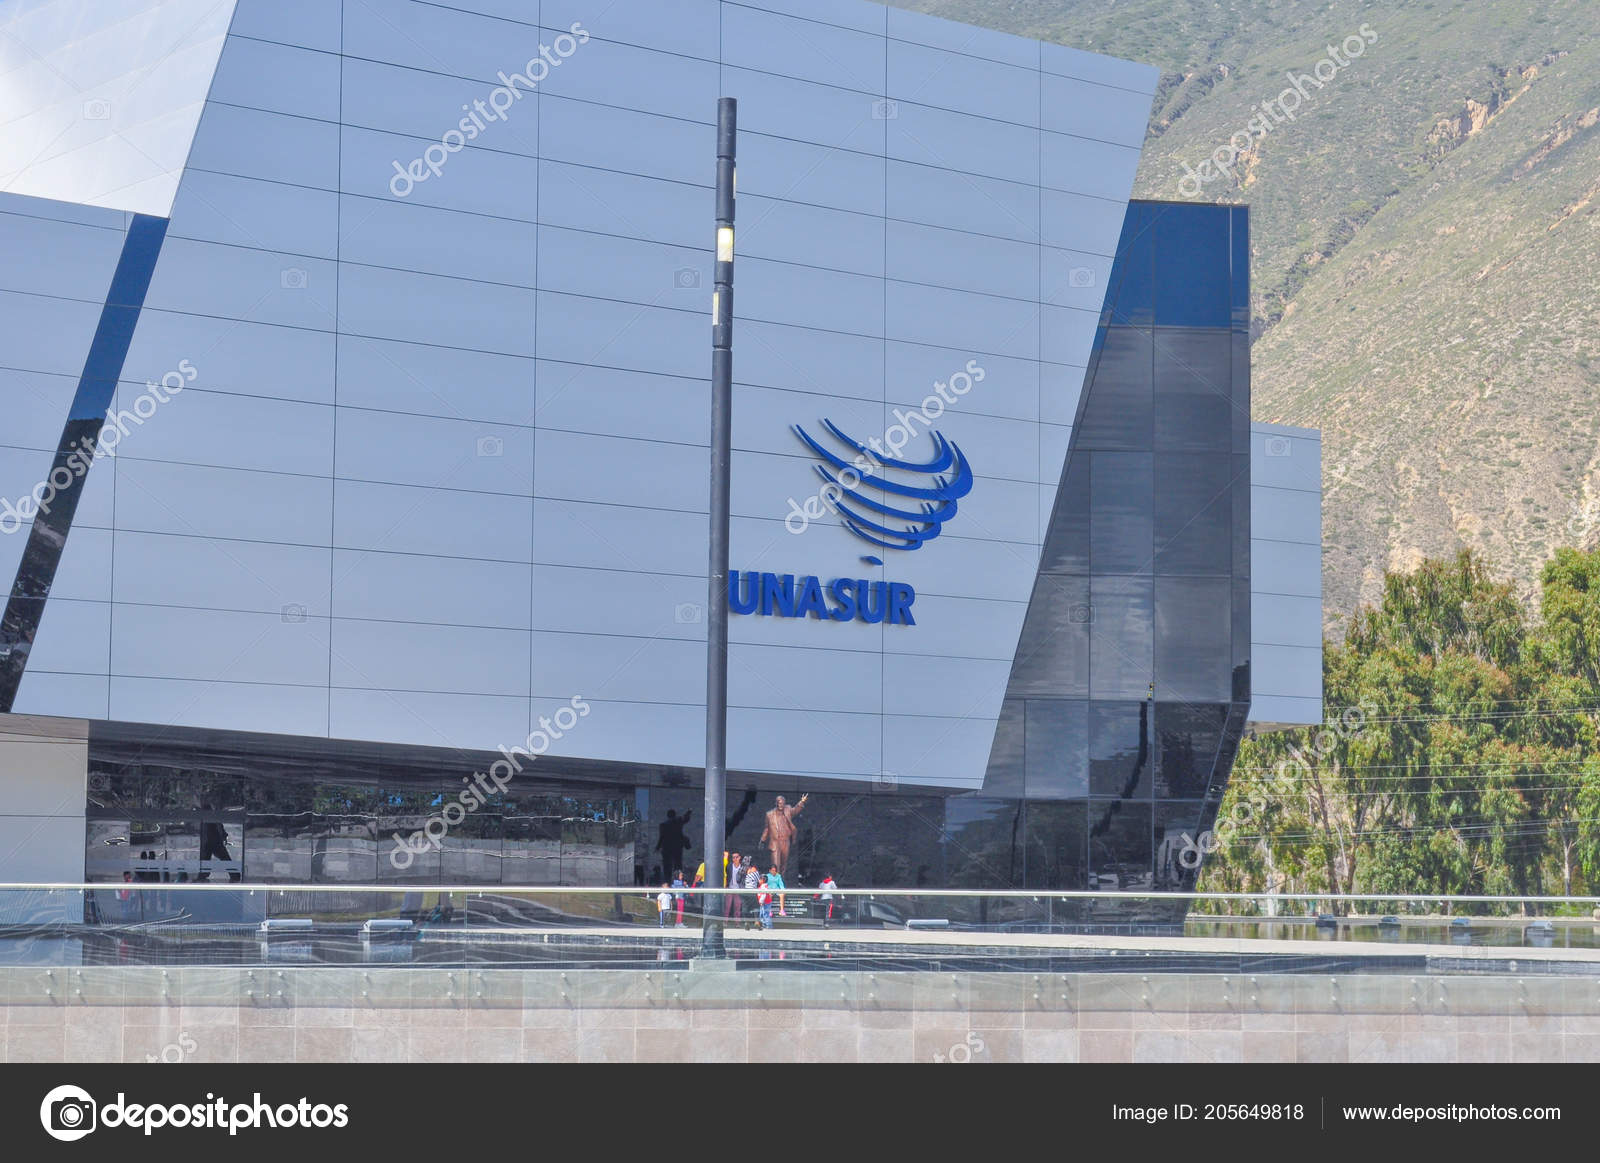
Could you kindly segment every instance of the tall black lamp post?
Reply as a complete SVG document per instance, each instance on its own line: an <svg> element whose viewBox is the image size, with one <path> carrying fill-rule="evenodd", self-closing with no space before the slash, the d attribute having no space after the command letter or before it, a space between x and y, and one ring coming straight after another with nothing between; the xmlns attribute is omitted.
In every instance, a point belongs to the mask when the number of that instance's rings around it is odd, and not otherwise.
<svg viewBox="0 0 1600 1163"><path fill-rule="evenodd" d="M724 809L726 774L729 535L731 440L733 285L737 101L725 96L718 101L715 269L714 273L710 503L710 544L708 574L705 801L703 805L706 887L723 888ZM721 896L704 896L702 958L725 958Z"/></svg>

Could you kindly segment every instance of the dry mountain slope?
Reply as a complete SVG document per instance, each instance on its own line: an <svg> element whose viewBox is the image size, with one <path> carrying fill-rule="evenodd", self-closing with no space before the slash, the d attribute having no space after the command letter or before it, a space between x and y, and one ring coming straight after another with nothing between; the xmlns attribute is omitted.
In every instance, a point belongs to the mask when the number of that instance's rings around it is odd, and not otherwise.
<svg viewBox="0 0 1600 1163"><path fill-rule="evenodd" d="M1372 43L1320 87L1308 85L1292 120L1275 115L1230 171L1203 185L1198 198L1252 204L1256 334L1254 395L1256 417L1324 429L1326 612L1335 625L1360 599L1372 599L1381 570L1469 544L1530 596L1539 565L1556 545L1600 541L1600 336L1596 324L1600 251L1600 0L1513 3L1425 0L1388 4L1299 0L1126 0L906 0L905 7L1157 64L1165 72L1135 193L1141 197L1181 199L1180 179L1281 96L1291 73L1306 74L1365 24Z"/></svg>

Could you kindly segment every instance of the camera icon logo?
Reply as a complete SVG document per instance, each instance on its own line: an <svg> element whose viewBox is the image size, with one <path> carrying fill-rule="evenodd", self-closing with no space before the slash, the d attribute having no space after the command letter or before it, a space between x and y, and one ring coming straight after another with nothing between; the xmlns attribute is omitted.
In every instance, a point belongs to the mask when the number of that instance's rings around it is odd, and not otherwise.
<svg viewBox="0 0 1600 1163"><path fill-rule="evenodd" d="M504 452L504 440L497 436L490 435L479 438L476 446L477 456L481 458L490 457L502 457Z"/></svg>
<svg viewBox="0 0 1600 1163"><path fill-rule="evenodd" d="M91 1133L97 1127L97 1103L86 1091L74 1085L61 1085L50 1090L43 1099L40 1109L41 1122L46 1132L53 1138L60 1141L76 1141Z"/></svg>
<svg viewBox="0 0 1600 1163"><path fill-rule="evenodd" d="M1292 449L1291 441L1287 437L1279 436L1268 436L1265 441L1265 455L1271 457L1287 457L1291 455Z"/></svg>
<svg viewBox="0 0 1600 1163"><path fill-rule="evenodd" d="M898 102L884 98L872 102L872 118L878 120L892 120L898 118Z"/></svg>
<svg viewBox="0 0 1600 1163"><path fill-rule="evenodd" d="M898 773L893 771L880 771L873 780L873 791L879 793L893 793L898 789L899 783Z"/></svg>
<svg viewBox="0 0 1600 1163"><path fill-rule="evenodd" d="M700 605L693 603L680 603L675 606L674 615L674 621L679 624L700 624L703 619L703 610Z"/></svg>
<svg viewBox="0 0 1600 1163"><path fill-rule="evenodd" d="M103 99L92 99L85 101L83 107L83 119L88 120L109 120L111 116L111 103Z"/></svg>
<svg viewBox="0 0 1600 1163"><path fill-rule="evenodd" d="M969 1031L962 1042L954 1043L947 1053L937 1052L933 1055L935 1063L970 1064L976 1055L985 1053L987 1049L986 1043L976 1031Z"/></svg>
<svg viewBox="0 0 1600 1163"><path fill-rule="evenodd" d="M307 619L307 610L305 606L300 604L287 604L281 608L281 622L289 624L305 623Z"/></svg>
<svg viewBox="0 0 1600 1163"><path fill-rule="evenodd" d="M677 269L674 273L673 280L674 288L678 290L698 290L701 286L701 275L698 269L685 267Z"/></svg>
<svg viewBox="0 0 1600 1163"><path fill-rule="evenodd" d="M1096 274L1093 268L1083 267L1075 267L1070 270L1068 280L1070 288L1093 288L1096 284Z"/></svg>
<svg viewBox="0 0 1600 1163"><path fill-rule="evenodd" d="M283 289L292 289L297 290L306 288L308 280L306 270L299 268L286 268L280 271L280 281Z"/></svg>
<svg viewBox="0 0 1600 1163"><path fill-rule="evenodd" d="M1094 610L1093 606L1089 604L1075 604L1069 610L1069 624L1090 624L1095 621Z"/></svg>

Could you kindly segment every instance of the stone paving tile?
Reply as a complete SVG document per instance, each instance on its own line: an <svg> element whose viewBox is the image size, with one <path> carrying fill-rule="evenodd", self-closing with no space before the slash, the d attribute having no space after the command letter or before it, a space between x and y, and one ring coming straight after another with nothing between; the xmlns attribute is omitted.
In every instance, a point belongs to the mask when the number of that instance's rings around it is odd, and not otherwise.
<svg viewBox="0 0 1600 1163"><path fill-rule="evenodd" d="M1246 1030L1241 1033L1241 1048L1242 1060L1246 1062L1297 1062L1296 1035L1292 1032L1276 1030Z"/></svg>
<svg viewBox="0 0 1600 1163"><path fill-rule="evenodd" d="M881 1062L908 1063L914 1060L914 1034L907 1025L902 1028L861 1028L857 1035L857 1062ZM752 1030L752 1047L756 1031Z"/></svg>
<svg viewBox="0 0 1600 1163"><path fill-rule="evenodd" d="M1351 1060L1348 1036L1342 1033L1334 1034L1328 1033L1310 1032L1296 1034L1296 1056L1298 1062L1345 1062Z"/></svg>
<svg viewBox="0 0 1600 1163"><path fill-rule="evenodd" d="M708 1006L696 1005L692 1007L691 1026L696 1029L707 1028L723 1028L745 1030L749 1025L749 1012L745 1007L725 1006Z"/></svg>
<svg viewBox="0 0 1600 1163"><path fill-rule="evenodd" d="M1600 1035L1587 1033L1579 1034L1563 1034L1563 1060L1567 1062L1583 1062L1587 1063L1600 1062Z"/></svg>
<svg viewBox="0 0 1600 1163"><path fill-rule="evenodd" d="M1343 1036L1345 1042L1347 1058L1336 1060L1356 1062L1398 1062L1404 1060L1404 1047L1407 1036L1404 1029L1404 1019L1402 1015L1396 1015L1364 1029L1348 1029Z"/></svg>
<svg viewBox="0 0 1600 1163"><path fill-rule="evenodd" d="M1133 1062L1133 1035L1131 1030L1081 1029L1079 1033L1080 1062Z"/></svg>
<svg viewBox="0 0 1600 1163"><path fill-rule="evenodd" d="M126 1063L147 1063L147 1055L154 1054L158 1055L165 1044L170 1032L162 1027L136 1026L123 1026L121 1052L119 1060ZM13 1056L12 1061L18 1060Z"/></svg>
<svg viewBox="0 0 1600 1163"><path fill-rule="evenodd" d="M748 1032L745 1028L723 1027L699 1027L688 1032L690 1043L690 1061L698 1063L737 1063L747 1061L748 1049Z"/></svg>
<svg viewBox="0 0 1600 1163"><path fill-rule="evenodd" d="M1562 1035L1558 1033L1530 1034L1513 1032L1510 1036L1511 1062L1565 1062L1565 1052Z"/></svg>
<svg viewBox="0 0 1600 1163"><path fill-rule="evenodd" d="M348 1062L352 1056L354 1040L354 1031L351 1027L311 1026L297 1026L294 1031L295 1061L303 1063L327 1063Z"/></svg>
<svg viewBox="0 0 1600 1163"><path fill-rule="evenodd" d="M631 1028L605 1028L581 1029L577 1034L574 1060L581 1062L636 1062L636 1031ZM744 1036L740 1030L740 1052L742 1056ZM524 1030L525 1045L528 1031Z"/></svg>
<svg viewBox="0 0 1600 1163"><path fill-rule="evenodd" d="M520 1060L522 1045L522 1031L520 1027L483 1027L468 1030L465 1039L447 1060L469 1062L515 1062Z"/></svg>
<svg viewBox="0 0 1600 1163"><path fill-rule="evenodd" d="M295 1029L287 1026L258 1026L242 1025L239 1029L238 1062L293 1062ZM355 1057L357 1061L377 1060ZM403 1055L398 1061L405 1060Z"/></svg>
<svg viewBox="0 0 1600 1163"><path fill-rule="evenodd" d="M11 1005L8 1025L12 1028L30 1027L60 1030L64 1028L67 1006L58 1002L45 1001L37 1004L19 1005Z"/></svg>
<svg viewBox="0 0 1600 1163"><path fill-rule="evenodd" d="M691 1032L685 1029L640 1028L635 1031L635 1051L638 1061L656 1063L687 1063L692 1061L693 1038Z"/></svg>
<svg viewBox="0 0 1600 1163"><path fill-rule="evenodd" d="M409 1031L403 1028L384 1026L358 1026L352 1029L351 1044L351 1061L359 1063L403 1063L410 1062ZM519 1030L517 1048L520 1055L521 1043ZM245 1043L241 1040L241 1058L243 1058Z"/></svg>
<svg viewBox="0 0 1600 1163"><path fill-rule="evenodd" d="M1023 1031L1024 1061L1032 1063L1065 1062L1079 1062L1079 1035L1077 1029L1046 1029L1028 1028Z"/></svg>
<svg viewBox="0 0 1600 1163"><path fill-rule="evenodd" d="M1445 1063L1458 1061L1458 1043L1456 1034L1436 1034L1406 1033L1400 1046L1400 1060L1407 1062L1426 1062Z"/></svg>
<svg viewBox="0 0 1600 1163"><path fill-rule="evenodd" d="M1188 1033L1157 1030L1138 1030L1133 1033L1133 1061L1143 1063L1176 1063L1189 1061L1190 1043Z"/></svg>
<svg viewBox="0 0 1600 1163"><path fill-rule="evenodd" d="M801 1031L797 1028L789 1029L753 1026L748 1030L747 1051L750 1062L769 1063L790 1063L802 1061L801 1052ZM851 1030L852 1046L848 1061L856 1061L854 1041L857 1032ZM840 1031L824 1031L830 1035Z"/></svg>
<svg viewBox="0 0 1600 1163"><path fill-rule="evenodd" d="M1243 1033L1237 1030L1201 1030L1191 1031L1187 1034L1188 1054L1186 1061L1208 1063L1237 1063L1245 1061Z"/></svg>
<svg viewBox="0 0 1600 1163"><path fill-rule="evenodd" d="M800 1031L797 1039L798 1061L809 1063L852 1063L857 1061L859 1036L857 1028L843 1026L830 1028L807 1028Z"/></svg>
<svg viewBox="0 0 1600 1163"><path fill-rule="evenodd" d="M577 1061L577 1030L575 1026L559 1028L537 1028L525 1027L522 1032L522 1045L521 1060L527 1062L568 1063Z"/></svg>
<svg viewBox="0 0 1600 1163"><path fill-rule="evenodd" d="M63 1024L63 1053L67 1062L116 1062L122 1060L123 1028L117 1006L80 1006L69 1009Z"/></svg>
<svg viewBox="0 0 1600 1163"><path fill-rule="evenodd" d="M1509 1033L1485 1034L1462 1031L1457 1036L1457 1060L1461 1062L1511 1062L1511 1048Z"/></svg>

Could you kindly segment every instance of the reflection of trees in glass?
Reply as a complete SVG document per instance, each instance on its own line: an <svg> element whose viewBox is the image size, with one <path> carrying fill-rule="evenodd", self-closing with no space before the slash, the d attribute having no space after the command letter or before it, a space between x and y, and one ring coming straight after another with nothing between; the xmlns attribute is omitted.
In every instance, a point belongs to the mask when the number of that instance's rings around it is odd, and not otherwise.
<svg viewBox="0 0 1600 1163"><path fill-rule="evenodd" d="M144 805L143 781L141 776L113 766L90 770L88 777L87 806L88 814L130 814L142 812Z"/></svg>

